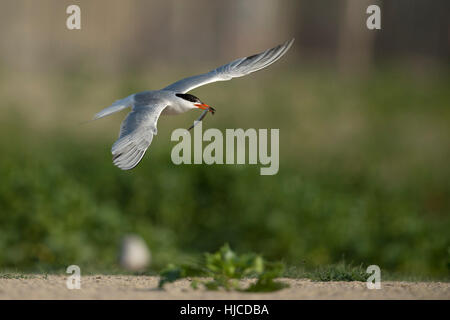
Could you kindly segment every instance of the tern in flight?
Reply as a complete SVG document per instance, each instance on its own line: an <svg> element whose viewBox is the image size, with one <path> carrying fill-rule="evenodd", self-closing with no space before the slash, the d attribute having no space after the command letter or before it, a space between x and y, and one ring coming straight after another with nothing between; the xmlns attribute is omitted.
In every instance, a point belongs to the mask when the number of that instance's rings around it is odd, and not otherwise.
<svg viewBox="0 0 450 320"><path fill-rule="evenodd" d="M243 76L262 69L280 59L288 50L294 41L294 39L260 53L235 60L206 73L182 79L160 90L138 92L118 101L94 115L94 120L107 116L131 106L131 111L121 125L119 137L112 147L113 163L122 170L129 170L135 167L142 159L153 138L157 133L157 122L160 115L176 115L194 109L202 109L203 111L196 123L204 118L209 111L214 115L215 109L204 103L198 98L187 92L200 86L219 81L224 81Z"/></svg>

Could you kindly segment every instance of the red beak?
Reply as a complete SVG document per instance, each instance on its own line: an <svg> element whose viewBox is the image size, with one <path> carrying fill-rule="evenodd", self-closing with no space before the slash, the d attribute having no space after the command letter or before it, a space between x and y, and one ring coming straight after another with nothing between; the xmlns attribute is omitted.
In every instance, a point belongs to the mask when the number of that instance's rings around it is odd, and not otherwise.
<svg viewBox="0 0 450 320"><path fill-rule="evenodd" d="M206 109L210 107L209 105L202 103L200 104L193 104L196 106L201 109Z"/></svg>
<svg viewBox="0 0 450 320"><path fill-rule="evenodd" d="M202 103L198 104L193 104L197 107L203 110L207 110L211 112L212 113L214 113L215 109L210 106L206 104Z"/></svg>

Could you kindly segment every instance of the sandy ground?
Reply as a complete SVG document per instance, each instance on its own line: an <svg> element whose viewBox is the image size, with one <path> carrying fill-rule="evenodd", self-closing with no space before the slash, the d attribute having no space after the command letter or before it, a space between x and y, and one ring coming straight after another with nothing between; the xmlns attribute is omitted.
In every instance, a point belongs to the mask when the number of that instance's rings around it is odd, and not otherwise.
<svg viewBox="0 0 450 320"><path fill-rule="evenodd" d="M381 290L368 290L364 282L314 282L304 279L280 279L290 284L290 288L272 293L213 292L200 289L196 290L191 289L189 280L182 280L166 285L165 290L157 290L158 277L148 276L108 275L82 276L80 289L69 290L66 286L66 276L53 275L45 276L32 275L22 278L0 279L0 299L153 299L257 299L391 299L450 299L450 283L438 282L382 282Z"/></svg>

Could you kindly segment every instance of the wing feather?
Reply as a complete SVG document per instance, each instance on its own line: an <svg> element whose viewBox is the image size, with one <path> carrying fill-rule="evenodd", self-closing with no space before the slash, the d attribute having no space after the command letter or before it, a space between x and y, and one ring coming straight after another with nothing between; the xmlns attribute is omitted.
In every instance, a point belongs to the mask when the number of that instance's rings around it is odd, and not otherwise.
<svg viewBox="0 0 450 320"><path fill-rule="evenodd" d="M118 140L114 143L111 150L113 157L113 163L122 170L129 170L135 167L140 162L151 143L154 135L157 135L157 122L160 115L166 106L164 103L159 102L155 102L147 105L134 106L132 111L128 114L126 118L122 123Z"/></svg>
<svg viewBox="0 0 450 320"><path fill-rule="evenodd" d="M237 59L225 65L219 67L207 73L182 79L164 88L163 90L168 90L176 92L185 93L198 87L206 84L218 81L224 81L232 79L232 78L241 77L267 67L279 59L288 51L295 39L291 39L291 40L272 48L258 54L252 55L248 57Z"/></svg>

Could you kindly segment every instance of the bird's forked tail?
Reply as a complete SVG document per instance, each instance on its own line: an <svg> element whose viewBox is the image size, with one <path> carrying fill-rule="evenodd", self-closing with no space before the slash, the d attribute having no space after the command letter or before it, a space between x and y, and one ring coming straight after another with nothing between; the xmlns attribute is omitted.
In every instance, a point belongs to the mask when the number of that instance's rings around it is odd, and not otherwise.
<svg viewBox="0 0 450 320"><path fill-rule="evenodd" d="M123 99L115 101L112 105L106 108L95 114L93 120L99 119L117 112L122 110L133 105L134 101L134 94Z"/></svg>

